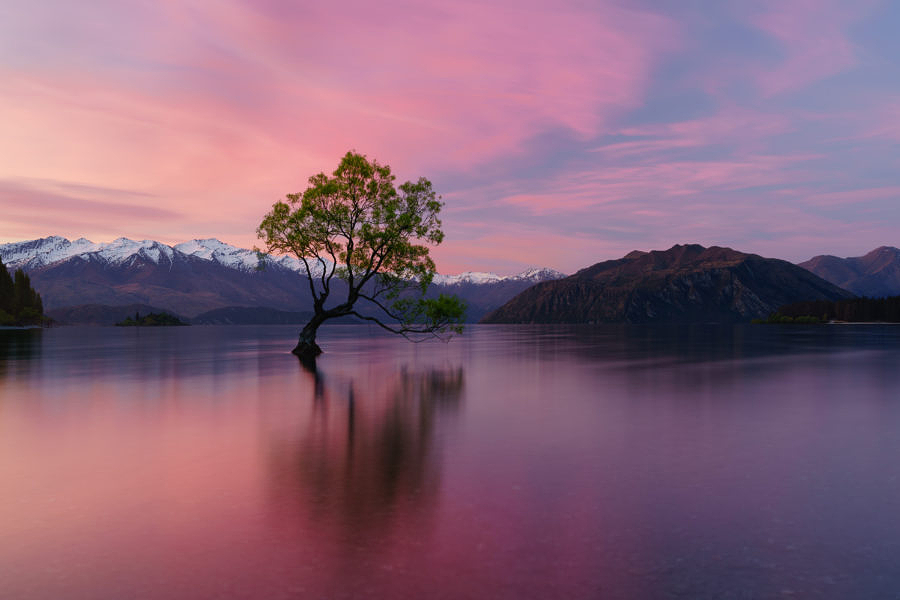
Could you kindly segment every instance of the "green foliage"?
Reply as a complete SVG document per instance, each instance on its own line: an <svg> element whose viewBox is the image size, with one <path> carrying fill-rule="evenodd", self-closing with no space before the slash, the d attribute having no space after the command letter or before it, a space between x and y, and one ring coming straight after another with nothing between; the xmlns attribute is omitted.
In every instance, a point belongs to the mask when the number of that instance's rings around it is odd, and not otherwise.
<svg viewBox="0 0 900 600"><path fill-rule="evenodd" d="M38 325L46 323L48 319L43 315L43 306L41 297L31 286L30 278L21 269L17 269L15 275L11 276L0 259L0 325L11 326Z"/></svg>
<svg viewBox="0 0 900 600"><path fill-rule="evenodd" d="M14 282L7 269L0 258L0 309L10 314L13 310L14 288Z"/></svg>
<svg viewBox="0 0 900 600"><path fill-rule="evenodd" d="M865 297L834 301L819 300L796 303L780 307L777 312L770 315L765 319L756 319L753 323L818 323L831 321L852 322L900 322L900 296L883 298L869 298Z"/></svg>
<svg viewBox="0 0 900 600"><path fill-rule="evenodd" d="M391 309L391 314L396 316L397 320L409 324L422 324L430 326L438 325L442 328L454 333L462 333L463 327L462 323L465 316L465 304L456 297L444 294L440 294L437 298L411 297L400 298L393 303Z"/></svg>
<svg viewBox="0 0 900 600"><path fill-rule="evenodd" d="M122 321L114 324L117 326L185 326L190 325L172 315L165 313L150 313L142 317L136 312L134 318L129 317Z"/></svg>
<svg viewBox="0 0 900 600"><path fill-rule="evenodd" d="M883 298L869 298L865 297L834 301L813 301L796 303L784 306L778 309L778 314L795 319L806 316L814 315L818 319L822 321L867 322L900 322L900 296Z"/></svg>
<svg viewBox="0 0 900 600"><path fill-rule="evenodd" d="M776 312L771 314L765 319L753 319L751 323L760 324L819 324L824 321L818 317L808 315L804 315L793 317Z"/></svg>
<svg viewBox="0 0 900 600"><path fill-rule="evenodd" d="M438 213L443 205L426 178L396 186L390 167L355 152L347 152L331 176L321 173L311 176L306 191L287 195L287 202L276 202L256 230L269 252L293 254L304 264L316 315L306 328L313 332L323 320L351 315L373 322L390 331L408 336L418 334L436 335L460 331L466 306L457 298L445 296L435 299L425 299L424 295L435 274L435 266L426 244L438 245L444 238ZM330 298L335 278L346 283L346 297ZM367 309L356 309L358 301Z"/></svg>

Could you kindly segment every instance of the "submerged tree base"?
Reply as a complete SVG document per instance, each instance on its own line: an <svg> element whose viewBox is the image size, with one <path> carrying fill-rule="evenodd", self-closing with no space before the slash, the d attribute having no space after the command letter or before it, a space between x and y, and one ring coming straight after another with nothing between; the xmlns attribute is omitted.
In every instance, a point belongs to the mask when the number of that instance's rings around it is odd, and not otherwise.
<svg viewBox="0 0 900 600"><path fill-rule="evenodd" d="M293 354L297 356L302 360L306 361L313 360L322 353L321 348L314 342L308 342L300 341L292 351Z"/></svg>

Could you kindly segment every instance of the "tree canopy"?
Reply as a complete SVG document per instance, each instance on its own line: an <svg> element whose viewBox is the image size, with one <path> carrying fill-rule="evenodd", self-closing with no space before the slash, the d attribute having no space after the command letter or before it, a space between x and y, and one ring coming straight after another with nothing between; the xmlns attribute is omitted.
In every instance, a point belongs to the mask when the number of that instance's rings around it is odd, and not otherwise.
<svg viewBox="0 0 900 600"><path fill-rule="evenodd" d="M313 357L322 351L315 343L316 330L326 320L350 315L374 323L387 330L416 340L420 336L443 336L461 332L465 308L457 297L442 295L432 299L424 296L436 272L426 244L437 245L445 238L438 215L443 205L426 178L396 186L390 167L352 151L345 155L332 175L319 173L309 178L309 185L303 193L287 194L286 201L276 202L256 231L269 252L294 254L304 265L315 314L304 328L294 352L302 357Z"/></svg>

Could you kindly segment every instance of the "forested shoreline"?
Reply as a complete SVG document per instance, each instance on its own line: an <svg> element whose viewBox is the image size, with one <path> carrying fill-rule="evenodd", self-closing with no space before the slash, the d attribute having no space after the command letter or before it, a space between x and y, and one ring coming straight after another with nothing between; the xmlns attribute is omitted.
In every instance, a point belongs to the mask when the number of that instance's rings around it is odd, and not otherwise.
<svg viewBox="0 0 900 600"><path fill-rule="evenodd" d="M835 301L812 301L793 303L782 307L765 321L771 323L806 323L836 321L849 322L885 322L896 323L900 322L900 295L882 298L872 298L864 297Z"/></svg>
<svg viewBox="0 0 900 600"><path fill-rule="evenodd" d="M0 258L0 326L16 326L43 325L47 320L44 314L41 296L32 288L29 276L21 269L17 269L12 276Z"/></svg>

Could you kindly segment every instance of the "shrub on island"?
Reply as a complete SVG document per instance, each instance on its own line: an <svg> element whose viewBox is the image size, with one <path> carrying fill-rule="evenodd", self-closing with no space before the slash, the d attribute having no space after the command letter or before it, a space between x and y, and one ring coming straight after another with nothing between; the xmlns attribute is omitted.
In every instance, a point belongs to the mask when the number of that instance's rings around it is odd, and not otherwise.
<svg viewBox="0 0 900 600"><path fill-rule="evenodd" d="M174 316L166 313L152 313L142 316L138 313L135 313L134 318L129 317L122 321L115 323L115 326L138 326L142 327L151 326L186 326L190 323L186 323Z"/></svg>

